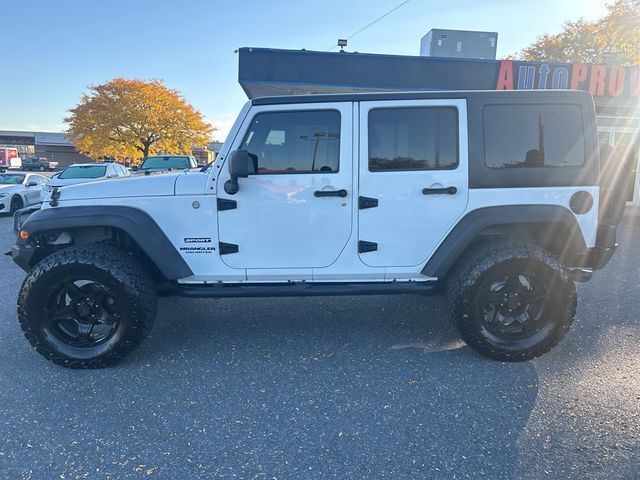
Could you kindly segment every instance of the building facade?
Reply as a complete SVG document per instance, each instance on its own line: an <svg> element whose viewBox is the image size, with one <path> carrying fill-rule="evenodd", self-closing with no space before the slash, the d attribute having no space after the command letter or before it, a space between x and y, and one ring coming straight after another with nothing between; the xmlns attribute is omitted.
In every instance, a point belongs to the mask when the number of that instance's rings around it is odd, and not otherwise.
<svg viewBox="0 0 640 480"><path fill-rule="evenodd" d="M632 204L640 205L640 178L638 170L638 160L640 149L640 67L627 67L615 65L571 64L432 57L367 54L340 52L336 53L253 48L241 48L239 52L239 82L249 98L274 95L402 90L507 90L562 89L585 90L591 92L594 98L598 120L598 128L601 143L610 145L616 152L616 158L625 172L630 186L627 200Z"/></svg>
<svg viewBox="0 0 640 480"><path fill-rule="evenodd" d="M45 158L51 161L55 161L59 163L59 167L63 168L74 163L81 163L92 162L92 159L78 152L73 145L66 137L63 133L39 132L13 131L4 131L0 130L0 147L12 147L18 149L18 155L22 158L32 157L41 158Z"/></svg>

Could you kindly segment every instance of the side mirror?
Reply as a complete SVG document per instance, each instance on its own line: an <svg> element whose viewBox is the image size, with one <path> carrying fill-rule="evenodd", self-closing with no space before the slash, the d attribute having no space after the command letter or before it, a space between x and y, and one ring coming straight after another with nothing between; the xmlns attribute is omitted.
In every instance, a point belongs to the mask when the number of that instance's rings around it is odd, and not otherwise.
<svg viewBox="0 0 640 480"><path fill-rule="evenodd" d="M130 167L131 171L137 171L139 170L139 166L135 165L134 165Z"/></svg>
<svg viewBox="0 0 640 480"><path fill-rule="evenodd" d="M29 187L33 187L38 186L38 183L34 181L29 181L31 182L28 182L26 186Z"/></svg>
<svg viewBox="0 0 640 480"><path fill-rule="evenodd" d="M247 150L237 150L230 153L228 160L228 169L231 177L224 185L224 189L226 193L232 195L238 193L239 187L238 178L245 178L255 172L254 156L250 154Z"/></svg>

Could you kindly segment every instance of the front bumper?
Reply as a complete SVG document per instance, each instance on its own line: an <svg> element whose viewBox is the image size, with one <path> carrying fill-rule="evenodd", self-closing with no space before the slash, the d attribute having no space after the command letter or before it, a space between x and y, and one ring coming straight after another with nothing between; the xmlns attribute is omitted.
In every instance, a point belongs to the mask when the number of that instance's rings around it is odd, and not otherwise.
<svg viewBox="0 0 640 480"><path fill-rule="evenodd" d="M9 194L9 196L1 197L0 200L0 213L9 213L10 211L11 197Z"/></svg>
<svg viewBox="0 0 640 480"><path fill-rule="evenodd" d="M26 272L30 272L32 265L32 258L35 252L35 248L29 245L13 245L10 252L12 258L15 263L22 269Z"/></svg>
<svg viewBox="0 0 640 480"><path fill-rule="evenodd" d="M36 205L25 208L18 210L14 213L13 222L13 232L17 235L21 229L22 226L30 215L36 211L40 210L41 204Z"/></svg>

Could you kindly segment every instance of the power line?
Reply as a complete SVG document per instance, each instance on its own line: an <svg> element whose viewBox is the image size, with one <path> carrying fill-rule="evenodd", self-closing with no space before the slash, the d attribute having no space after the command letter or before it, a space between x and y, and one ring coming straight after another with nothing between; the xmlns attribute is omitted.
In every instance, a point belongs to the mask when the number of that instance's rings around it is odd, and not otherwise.
<svg viewBox="0 0 640 480"><path fill-rule="evenodd" d="M401 3L384 14L364 27L347 37L347 40L349 40L360 33L372 26L404 5L411 0L406 0ZM327 51L330 51L337 47L337 44L330 47Z"/></svg>

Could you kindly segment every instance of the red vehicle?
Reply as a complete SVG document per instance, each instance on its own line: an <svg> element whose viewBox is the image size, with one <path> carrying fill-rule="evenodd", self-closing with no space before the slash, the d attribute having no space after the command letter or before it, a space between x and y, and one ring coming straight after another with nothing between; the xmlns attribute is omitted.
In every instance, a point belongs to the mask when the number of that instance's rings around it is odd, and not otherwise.
<svg viewBox="0 0 640 480"><path fill-rule="evenodd" d="M16 168L20 168L22 163L16 148L0 148L0 172L6 171L7 169Z"/></svg>

